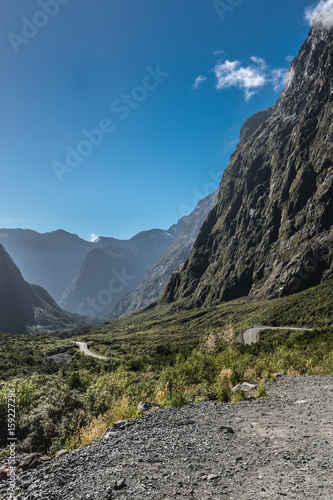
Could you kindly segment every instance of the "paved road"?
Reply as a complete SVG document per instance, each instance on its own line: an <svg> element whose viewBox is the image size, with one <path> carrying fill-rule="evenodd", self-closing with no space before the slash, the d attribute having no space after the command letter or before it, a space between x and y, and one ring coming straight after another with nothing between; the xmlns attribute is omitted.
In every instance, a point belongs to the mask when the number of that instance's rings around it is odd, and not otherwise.
<svg viewBox="0 0 333 500"><path fill-rule="evenodd" d="M102 359L108 359L108 358L95 354L89 350L87 344L84 342L75 342L78 346L80 351L82 352L86 355L91 356L95 358Z"/></svg>
<svg viewBox="0 0 333 500"><path fill-rule="evenodd" d="M285 327L275 327L260 325L255 324L253 327L248 329L244 331L242 335L243 337L243 343L246 344L250 344L257 343L259 340L259 335L260 331L268 329L279 330L290 330L309 331L314 329L309 328L305 328Z"/></svg>

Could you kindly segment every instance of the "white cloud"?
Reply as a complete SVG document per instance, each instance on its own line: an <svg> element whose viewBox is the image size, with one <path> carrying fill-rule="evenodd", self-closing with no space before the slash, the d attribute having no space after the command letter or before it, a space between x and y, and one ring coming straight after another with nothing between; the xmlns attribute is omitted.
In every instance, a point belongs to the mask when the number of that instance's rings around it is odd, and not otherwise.
<svg viewBox="0 0 333 500"><path fill-rule="evenodd" d="M261 67L241 67L241 63L237 60L232 62L227 60L223 63L216 66L214 70L217 78L217 89L220 90L232 87L236 87L244 90L246 100L249 100L257 91L257 90L265 85L266 81L265 75L261 71Z"/></svg>
<svg viewBox="0 0 333 500"><path fill-rule="evenodd" d="M91 234L90 239L90 241L96 243L100 241L100 237L94 234Z"/></svg>
<svg viewBox="0 0 333 500"><path fill-rule="evenodd" d="M217 80L216 89L221 90L232 87L238 88L244 91L246 102L261 89L266 86L273 85L275 91L277 91L283 86L287 73L287 69L281 68L272 69L267 64L264 59L254 56L251 57L252 64L246 67L242 66L240 61L229 61L227 60L223 63L219 62L215 67L214 70Z"/></svg>
<svg viewBox="0 0 333 500"><path fill-rule="evenodd" d="M196 91L202 83L207 80L207 77L203 75L199 75L195 80L195 84L194 82L193 87Z"/></svg>
<svg viewBox="0 0 333 500"><path fill-rule="evenodd" d="M320 0L316 7L310 7L306 8L305 13L306 18L312 26L317 25L321 25L325 28L330 29L333 25L333 0Z"/></svg>
<svg viewBox="0 0 333 500"><path fill-rule="evenodd" d="M276 68L278 69L273 69L271 73L271 82L273 85L275 91L278 92L283 86L286 80L287 72L288 74L288 69L282 68Z"/></svg>
<svg viewBox="0 0 333 500"><path fill-rule="evenodd" d="M288 60L289 64L294 58L294 56L290 55L285 58L287 62Z"/></svg>
<svg viewBox="0 0 333 500"><path fill-rule="evenodd" d="M267 65L264 59L253 56L252 55L251 59L253 62L259 66L264 70L267 68Z"/></svg>
<svg viewBox="0 0 333 500"><path fill-rule="evenodd" d="M218 50L214 52L214 56L217 56L225 53L225 51L223 50Z"/></svg>

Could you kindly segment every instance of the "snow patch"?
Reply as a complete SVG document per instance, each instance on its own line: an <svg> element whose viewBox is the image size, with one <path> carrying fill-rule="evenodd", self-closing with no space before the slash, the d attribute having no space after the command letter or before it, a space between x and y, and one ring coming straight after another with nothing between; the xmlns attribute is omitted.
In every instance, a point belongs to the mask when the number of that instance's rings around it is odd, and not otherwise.
<svg viewBox="0 0 333 500"><path fill-rule="evenodd" d="M100 237L94 234L91 234L90 239L91 242L96 243L100 241Z"/></svg>

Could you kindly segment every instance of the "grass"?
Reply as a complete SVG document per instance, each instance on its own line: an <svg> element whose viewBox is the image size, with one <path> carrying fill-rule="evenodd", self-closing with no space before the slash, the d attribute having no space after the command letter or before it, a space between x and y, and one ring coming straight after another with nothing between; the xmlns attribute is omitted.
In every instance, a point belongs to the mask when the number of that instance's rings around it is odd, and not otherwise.
<svg viewBox="0 0 333 500"><path fill-rule="evenodd" d="M139 369L152 358L156 360L159 352L164 359L166 355L173 360L178 353L188 353L200 343L211 331L223 336L223 340L233 343L239 342L239 333L254 323L265 324L269 326L322 327L333 325L332 313L333 309L333 279L321 285L295 295L270 301L256 302L250 302L239 300L213 307L193 310L179 310L179 304L172 304L153 312L145 313L135 313L127 317L107 323L88 329L82 334L73 331L76 339L87 342L90 348L102 355L109 357L111 362L118 361L131 363L133 368L137 364Z"/></svg>
<svg viewBox="0 0 333 500"><path fill-rule="evenodd" d="M71 333L68 339L64 333L52 337L44 335L16 335L0 334L0 445L6 445L7 389L14 387L16 391L16 426L19 449L52 453L63 447L70 449L84 445L97 439L115 420L137 418L137 404L144 399L165 406L179 406L193 400L213 399L222 402L242 401L246 396L240 393L232 393L232 386L245 381L258 383L257 397L266 397L264 381L274 373L282 371L295 375L305 374L314 375L333 372L333 281L324 284L293 296L268 302L249 302L241 300L211 308L195 310L180 310L174 305L149 313L136 313L126 318ZM298 326L315 327L313 331L268 330L261 333L259 343L247 346L239 343L239 333L252 323L259 323L274 326ZM111 358L104 361L79 354L73 340L85 341L94 352ZM65 365L47 359L49 355L66 351L73 355L72 363Z"/></svg>

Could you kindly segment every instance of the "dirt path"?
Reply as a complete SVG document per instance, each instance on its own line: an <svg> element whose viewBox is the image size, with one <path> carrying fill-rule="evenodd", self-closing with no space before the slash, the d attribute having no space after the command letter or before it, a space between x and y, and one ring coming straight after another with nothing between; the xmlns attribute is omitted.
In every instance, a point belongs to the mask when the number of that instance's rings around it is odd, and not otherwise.
<svg viewBox="0 0 333 500"><path fill-rule="evenodd" d="M314 329L309 328L305 328L285 327L274 327L254 324L253 327L250 328L246 330L242 333L242 340L244 344L250 344L257 343L259 340L259 335L260 331L267 330L267 329L278 330L290 330L309 331Z"/></svg>
<svg viewBox="0 0 333 500"><path fill-rule="evenodd" d="M91 356L95 358L102 359L109 359L106 357L104 357L96 354L89 350L87 344L84 342L75 342L78 346L80 351L84 353L86 355Z"/></svg>
<svg viewBox="0 0 333 500"><path fill-rule="evenodd" d="M97 500L141 500L147 498L154 500L172 500L176 498L188 500L278 500L283 498L295 500L333 500L333 375L318 376L284 377L278 382L267 384L267 390L271 397L259 400L255 399L231 404L204 402L153 412L136 421L126 423L118 430L113 429L98 441L18 477L17 487L21 489L20 500L77 500L82 499ZM6 493L7 486L1 484L2 493Z"/></svg>

